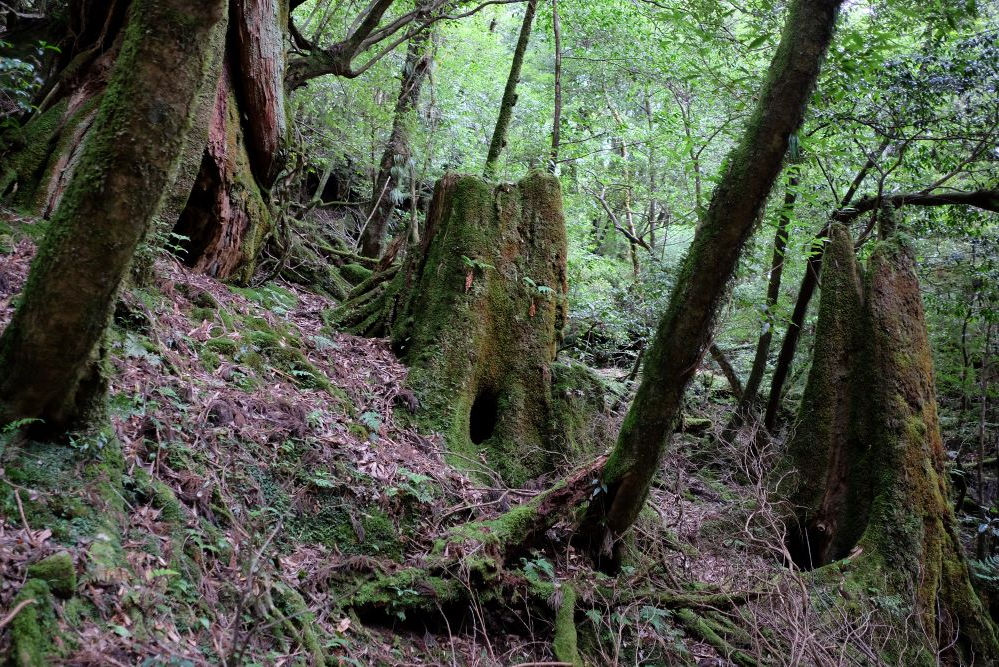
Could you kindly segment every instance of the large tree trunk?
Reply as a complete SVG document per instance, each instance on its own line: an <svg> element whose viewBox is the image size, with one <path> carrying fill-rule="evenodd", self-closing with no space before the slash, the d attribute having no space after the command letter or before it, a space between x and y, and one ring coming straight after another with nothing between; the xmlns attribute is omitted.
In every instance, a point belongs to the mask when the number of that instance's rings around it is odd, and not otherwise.
<svg viewBox="0 0 999 667"><path fill-rule="evenodd" d="M822 293L814 354L800 411L799 422L787 450L788 465L781 469L786 476L781 483L782 496L795 508L795 520L791 525L788 544L793 560L802 567L812 568L846 556L859 538L867 519L866 504L870 490L865 468L855 468L862 461L867 443L855 401L862 397L855 390L862 381L856 374L870 362L863 354L864 341L868 334L863 327L864 300L862 280L849 233L842 225L834 225L830 232L830 241L825 251L825 267L822 274Z"/></svg>
<svg viewBox="0 0 999 667"><path fill-rule="evenodd" d="M851 590L901 593L903 605L888 622L905 630L900 640L902 658L912 664L942 655L944 660L970 664L999 655L999 639L972 587L948 492L945 456L938 423L931 351L912 253L893 240L880 243L869 262L865 294L860 294L859 270L850 238L842 226L834 225L825 255L816 350L802 406L800 424L779 473L783 478L779 488L795 514L789 525L791 555L804 567L820 567L844 558L833 575L840 582L845 574Z"/></svg>
<svg viewBox="0 0 999 667"><path fill-rule="evenodd" d="M253 273L255 257L271 225L268 191L282 165L282 146L287 128L283 79L285 68L285 34L288 23L288 0L240 0L230 3L228 26L220 26L210 38L224 49L224 56L206 72L198 121L154 229L159 236L173 232L190 240L181 240L186 264L220 278L246 282ZM73 43L74 54L48 87L40 112L24 126L21 139L4 156L11 166L0 175L0 194L51 217L76 170L106 88L108 72L115 64L124 35L120 18L132 11L130 1L79 0L79 22L97 36Z"/></svg>
<svg viewBox="0 0 999 667"><path fill-rule="evenodd" d="M566 237L558 180L538 172L515 185L493 186L476 177L448 175L439 183L429 212L423 248L410 273L403 276L408 297L393 331L393 342L411 369L408 381L437 430L446 435L449 449L467 458L459 466L479 459L498 472L507 484L517 485L553 469L556 452L549 451L557 435L552 432L552 366L566 318Z"/></svg>
<svg viewBox="0 0 999 667"><path fill-rule="evenodd" d="M396 202L391 195L401 182L400 172L408 171L407 166L411 154L409 137L412 112L417 107L422 87L432 65L431 31L424 31L410 40L404 65L399 94L396 105L391 133L381 159L373 191L373 202L369 220L361 235L361 256L376 258L381 255L386 232L396 207Z"/></svg>
<svg viewBox="0 0 999 667"><path fill-rule="evenodd" d="M81 416L103 392L100 346L117 291L135 251L175 176L186 137L196 113L198 92L211 59L210 34L224 14L224 0L208 2L135 0L122 36L122 47L88 137L54 214L49 233L41 244L22 295L22 301L0 339L0 423L22 418L41 418L50 427L60 427Z"/></svg>
<svg viewBox="0 0 999 667"><path fill-rule="evenodd" d="M358 287L332 315L333 321L356 334L391 335L395 349L411 368L408 383L417 400L419 418L428 428L443 433L456 464L478 473L494 470L506 484L518 485L554 469L556 461L581 457L594 439L580 433L587 426L575 418L581 405L568 405L584 394L602 402L602 395L577 367L553 364L566 318L566 240L560 188L556 177L535 172L517 184L491 184L480 178L448 174L438 183L428 213L422 246L411 249L401 267L389 266ZM570 385L583 391L565 391Z"/></svg>
<svg viewBox="0 0 999 667"><path fill-rule="evenodd" d="M739 146L732 152L703 222L696 233L671 296L670 302L645 357L643 378L603 474L604 492L592 502L582 531L601 552L609 553L616 541L632 524L643 506L668 439L679 416L684 392L711 338L714 317L745 242L779 172L792 133L798 129L833 31L840 0L797 0L791 6L782 39L756 109Z"/></svg>

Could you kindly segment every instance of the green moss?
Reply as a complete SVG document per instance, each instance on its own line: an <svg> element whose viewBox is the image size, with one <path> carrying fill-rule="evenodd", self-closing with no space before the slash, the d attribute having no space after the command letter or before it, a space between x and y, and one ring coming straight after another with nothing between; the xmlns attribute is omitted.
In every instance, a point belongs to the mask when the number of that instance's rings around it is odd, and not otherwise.
<svg viewBox="0 0 999 667"><path fill-rule="evenodd" d="M302 540L315 542L335 548L347 555L369 555L376 554L395 560L401 560L403 553L403 542L401 537L404 533L380 508L352 506L328 499L322 499L318 511L299 513L289 529ZM360 529L351 520L352 515Z"/></svg>
<svg viewBox="0 0 999 667"><path fill-rule="evenodd" d="M270 349L267 354L269 359L290 375L295 384L302 388L322 390L333 391L332 385L324 374L312 364L301 350L293 347L276 347Z"/></svg>
<svg viewBox="0 0 999 667"><path fill-rule="evenodd" d="M15 198L19 204L31 204L36 190L39 186L42 171L49 159L58 137L68 105L67 100L62 100L41 114L34 117L19 132L16 142L21 149L11 157L6 169L0 175L0 196L3 196L17 182L18 188Z"/></svg>
<svg viewBox="0 0 999 667"><path fill-rule="evenodd" d="M604 451L613 439L607 412L609 407L608 399L616 395L616 390L593 370L581 363L570 361L565 363L557 362L551 365L552 383L551 431L554 443L560 451L566 452L572 461L580 461Z"/></svg>
<svg viewBox="0 0 999 667"><path fill-rule="evenodd" d="M117 536L106 533L98 533L95 540L86 551L87 563L85 579L100 584L105 584L114 582L125 561Z"/></svg>
<svg viewBox="0 0 999 667"><path fill-rule="evenodd" d="M82 597L76 596L66 601L62 606L62 616L71 628L80 628L85 621L99 616L97 610L89 601Z"/></svg>
<svg viewBox="0 0 999 667"><path fill-rule="evenodd" d="M221 364L221 358L215 351L208 349L203 349L199 355L199 360L203 368L210 373L214 372Z"/></svg>
<svg viewBox="0 0 999 667"><path fill-rule="evenodd" d="M354 285L358 285L372 275L373 271L370 269L357 263L348 263L340 268L341 275Z"/></svg>
<svg viewBox="0 0 999 667"><path fill-rule="evenodd" d="M240 346L239 342L230 338L222 337L217 338L212 338L204 342L203 347L205 350L213 352L221 356L227 356L231 357L237 354L240 350Z"/></svg>
<svg viewBox="0 0 999 667"><path fill-rule="evenodd" d="M171 488L161 481L150 476L142 468L137 468L134 474L135 481L139 491L145 495L153 507L161 511L161 517L167 521L176 522L182 521L185 515L181 504Z"/></svg>
<svg viewBox="0 0 999 667"><path fill-rule="evenodd" d="M281 583L275 585L277 611L283 615L282 628L296 640L298 644L304 648L309 656L309 664L320 665L326 664L326 656L319 639L319 632L315 622L315 618L302 597L297 591Z"/></svg>
<svg viewBox="0 0 999 667"><path fill-rule="evenodd" d="M199 323L206 321L211 321L215 319L216 313L215 309L211 308L197 307L192 309L189 316L192 321Z"/></svg>
<svg viewBox="0 0 999 667"><path fill-rule="evenodd" d="M12 484L20 488L21 502L30 525L48 527L56 538L63 541L71 541L81 535L89 534L102 525L102 519L93 506L83 502L80 495L81 483L79 471L79 451L71 447L51 443L29 442L15 452L11 452L4 466L6 479ZM17 488L0 481L0 515L17 516L19 511L15 494ZM24 489L41 492L29 496Z"/></svg>
<svg viewBox="0 0 999 667"><path fill-rule="evenodd" d="M298 298L293 292L273 284L269 284L256 288L229 287L233 292L267 309L280 314L284 314L296 308L298 303Z"/></svg>
<svg viewBox="0 0 999 667"><path fill-rule="evenodd" d="M583 664L578 652L575 617L576 594L572 585L564 581L561 586L561 602L557 608L554 629L553 652L558 661L568 663L575 667Z"/></svg>
<svg viewBox="0 0 999 667"><path fill-rule="evenodd" d="M52 647L52 637L56 628L52 597L47 583L40 579L29 579L12 602L15 607L21 603L30 600L34 601L24 607L11 623L10 629L11 637L11 662L18 667L43 667L50 664L48 657Z"/></svg>
<svg viewBox="0 0 999 667"><path fill-rule="evenodd" d="M362 521L365 534L365 544L370 546L372 551L384 554L394 559L399 559L402 555L402 547L400 539L400 532L391 519L383 511L375 510L365 516Z"/></svg>
<svg viewBox="0 0 999 667"><path fill-rule="evenodd" d="M27 573L29 578L42 580L46 582L53 593L65 598L71 597L74 593L76 588L76 572L72 557L68 552L59 552L29 566Z"/></svg>
<svg viewBox="0 0 999 667"><path fill-rule="evenodd" d="M463 599L467 592L462 583L455 578L435 576L420 568L407 568L398 572L366 578L346 602L346 606L366 608L381 608L391 613L415 611L437 612L441 604L452 603Z"/></svg>
<svg viewBox="0 0 999 667"><path fill-rule="evenodd" d="M213 310L218 309L219 305L217 301L209 292L199 289L194 294L189 297L193 305L200 308L211 309Z"/></svg>

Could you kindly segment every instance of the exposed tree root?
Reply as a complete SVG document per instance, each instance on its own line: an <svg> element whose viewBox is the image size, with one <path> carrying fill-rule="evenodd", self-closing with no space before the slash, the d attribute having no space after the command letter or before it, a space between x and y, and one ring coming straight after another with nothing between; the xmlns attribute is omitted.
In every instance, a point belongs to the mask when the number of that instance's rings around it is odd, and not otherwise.
<svg viewBox="0 0 999 667"><path fill-rule="evenodd" d="M395 279L399 271L399 264L394 264L373 273L350 291L340 305L330 313L328 323L344 331L357 335L371 337L379 337L385 334L395 306L396 298L400 291L398 283Z"/></svg>
<svg viewBox="0 0 999 667"><path fill-rule="evenodd" d="M698 614L688 608L681 608L677 613L677 617L689 631L698 636L711 645L724 657L739 665L750 667L754 667L759 664L755 659L726 640L722 635L729 634L728 629L717 621Z"/></svg>

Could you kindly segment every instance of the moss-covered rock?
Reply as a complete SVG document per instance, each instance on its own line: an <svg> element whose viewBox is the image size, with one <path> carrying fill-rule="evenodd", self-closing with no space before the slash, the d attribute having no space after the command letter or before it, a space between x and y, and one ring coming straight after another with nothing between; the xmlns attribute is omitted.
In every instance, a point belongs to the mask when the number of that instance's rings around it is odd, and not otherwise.
<svg viewBox="0 0 999 667"><path fill-rule="evenodd" d="M17 667L44 667L49 664L49 654L52 648L52 636L55 629L55 617L52 597L48 584L40 579L28 579L13 601L14 608L24 605L11 623L11 663Z"/></svg>
<svg viewBox="0 0 999 667"><path fill-rule="evenodd" d="M615 435L610 416L611 402L623 390L614 386L595 371L582 363L569 360L551 364L552 388L551 431L558 450L564 452L571 461L579 461L602 452L612 442Z"/></svg>
<svg viewBox="0 0 999 667"><path fill-rule="evenodd" d="M28 567L28 577L45 581L53 593L61 597L68 598L74 594L76 587L76 572L72 557L68 552L59 552L43 559Z"/></svg>

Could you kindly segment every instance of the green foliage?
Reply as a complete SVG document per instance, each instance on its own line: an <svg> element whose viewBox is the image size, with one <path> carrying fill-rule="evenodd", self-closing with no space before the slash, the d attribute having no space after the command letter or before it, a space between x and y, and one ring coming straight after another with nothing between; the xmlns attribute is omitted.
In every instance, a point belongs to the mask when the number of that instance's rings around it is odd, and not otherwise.
<svg viewBox="0 0 999 667"><path fill-rule="evenodd" d="M17 127L16 115L31 112L34 108L31 101L36 91L43 85L42 63L50 52L59 53L58 47L41 39L26 56L16 57L0 56L0 130ZM9 51L13 44L0 39L0 51Z"/></svg>

